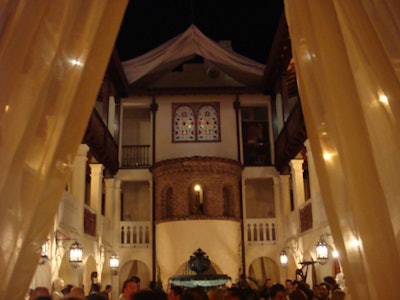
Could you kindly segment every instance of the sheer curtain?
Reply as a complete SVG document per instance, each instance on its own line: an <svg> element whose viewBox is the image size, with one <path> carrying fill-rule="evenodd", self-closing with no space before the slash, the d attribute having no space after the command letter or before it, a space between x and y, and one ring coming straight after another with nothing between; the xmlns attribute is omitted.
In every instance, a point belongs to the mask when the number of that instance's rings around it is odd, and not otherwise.
<svg viewBox="0 0 400 300"><path fill-rule="evenodd" d="M70 167L85 129L109 59L126 5L128 0L87 0L83 1L61 0L22 1L14 0L0 1L0 200L0 299L23 299L39 260L41 246L52 227L55 214L70 171Z"/></svg>
<svg viewBox="0 0 400 300"><path fill-rule="evenodd" d="M400 127L399 123L400 117L400 2L396 0L327 1L285 0L285 9L290 32L302 104L309 138L314 157L325 208L335 242L339 249L346 281L352 299L393 299L393 293L387 286L397 286L400 275L399 235L400 221Z"/></svg>

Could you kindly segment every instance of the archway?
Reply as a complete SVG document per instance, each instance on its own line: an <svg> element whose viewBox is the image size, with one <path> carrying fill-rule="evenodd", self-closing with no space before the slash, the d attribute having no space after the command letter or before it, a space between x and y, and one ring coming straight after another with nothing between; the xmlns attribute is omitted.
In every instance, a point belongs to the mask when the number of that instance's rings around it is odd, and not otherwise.
<svg viewBox="0 0 400 300"><path fill-rule="evenodd" d="M140 286L141 284L141 288L148 288L150 285L151 278L149 269L145 263L141 261L135 260L130 260L121 266L119 272L119 289L120 291L125 280L133 276L137 276L139 277L141 281Z"/></svg>
<svg viewBox="0 0 400 300"><path fill-rule="evenodd" d="M89 294L90 289L92 284L91 275L93 272L97 272L96 266L96 262L95 258L91 255L89 255L84 266L83 275L83 284L85 295Z"/></svg>
<svg viewBox="0 0 400 300"><path fill-rule="evenodd" d="M271 278L273 282L280 282L280 275L279 268L276 262L272 259L268 257L260 257L251 262L249 267L248 274L249 284L252 285L257 284L260 288L267 278Z"/></svg>

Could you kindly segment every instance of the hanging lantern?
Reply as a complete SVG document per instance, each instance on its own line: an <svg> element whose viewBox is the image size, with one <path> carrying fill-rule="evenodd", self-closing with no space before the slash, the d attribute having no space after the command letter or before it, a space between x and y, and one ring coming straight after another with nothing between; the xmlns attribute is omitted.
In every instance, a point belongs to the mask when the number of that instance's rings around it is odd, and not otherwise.
<svg viewBox="0 0 400 300"><path fill-rule="evenodd" d="M280 261L282 266L284 267L286 266L288 262L288 258L287 254L285 250L281 250L280 255Z"/></svg>
<svg viewBox="0 0 400 300"><path fill-rule="evenodd" d="M73 267L77 268L82 263L83 253L83 249L82 245L78 242L74 242L71 246L70 249L70 258L69 260Z"/></svg>
<svg viewBox="0 0 400 300"><path fill-rule="evenodd" d="M326 241L322 238L320 238L316 244L316 257L319 262L324 263L328 258L328 247Z"/></svg>
<svg viewBox="0 0 400 300"><path fill-rule="evenodd" d="M110 267L113 270L118 270L119 266L119 259L118 257L114 252L111 256L109 261Z"/></svg>

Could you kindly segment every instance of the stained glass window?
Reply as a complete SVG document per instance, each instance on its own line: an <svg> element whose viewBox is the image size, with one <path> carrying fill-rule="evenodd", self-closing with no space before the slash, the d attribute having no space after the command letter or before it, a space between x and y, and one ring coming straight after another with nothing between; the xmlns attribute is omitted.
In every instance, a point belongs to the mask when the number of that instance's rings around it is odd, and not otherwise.
<svg viewBox="0 0 400 300"><path fill-rule="evenodd" d="M174 141L195 141L195 128L194 130L195 122L193 109L188 106L181 106L175 111L174 128Z"/></svg>
<svg viewBox="0 0 400 300"><path fill-rule="evenodd" d="M173 142L215 142L220 141L219 107L219 102L211 102L207 103L172 103L173 129Z"/></svg>
<svg viewBox="0 0 400 300"><path fill-rule="evenodd" d="M205 105L200 108L198 113L197 120L197 137L199 141L214 141L219 140L219 133L218 118L217 113L214 107L210 105Z"/></svg>

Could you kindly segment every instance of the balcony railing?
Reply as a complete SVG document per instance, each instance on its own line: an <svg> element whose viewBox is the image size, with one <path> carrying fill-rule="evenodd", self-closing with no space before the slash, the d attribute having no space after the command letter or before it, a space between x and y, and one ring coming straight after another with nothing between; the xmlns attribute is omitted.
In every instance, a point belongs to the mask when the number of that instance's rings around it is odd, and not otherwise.
<svg viewBox="0 0 400 300"><path fill-rule="evenodd" d="M64 227L69 230L78 231L79 223L79 219L76 217L80 215L78 211L78 203L71 194L65 191L62 198L62 201L60 202L58 214L59 214L59 225Z"/></svg>
<svg viewBox="0 0 400 300"><path fill-rule="evenodd" d="M266 218L264 219L247 219L245 223L246 227L247 235L247 240L250 245L256 245L275 244L277 239L276 234L276 229L275 225L277 220L273 218Z"/></svg>
<svg viewBox="0 0 400 300"><path fill-rule="evenodd" d="M147 221L142 222L128 221L120 221L120 237L121 237L120 241L121 247L149 247L151 239L151 222Z"/></svg>
<svg viewBox="0 0 400 300"><path fill-rule="evenodd" d="M122 168L131 168L148 167L150 163L150 145L125 145L123 146L122 147Z"/></svg>
<svg viewBox="0 0 400 300"><path fill-rule="evenodd" d="M96 237L96 236L97 216L95 211L94 211L87 206L85 206L84 211L84 233L91 236Z"/></svg>

